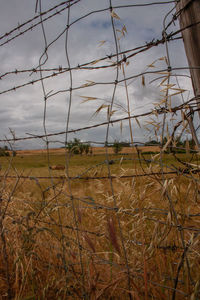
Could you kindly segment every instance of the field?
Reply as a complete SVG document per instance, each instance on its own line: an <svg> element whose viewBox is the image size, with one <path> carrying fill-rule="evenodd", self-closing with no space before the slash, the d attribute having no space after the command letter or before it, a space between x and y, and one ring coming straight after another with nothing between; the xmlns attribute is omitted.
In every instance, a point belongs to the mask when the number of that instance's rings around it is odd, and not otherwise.
<svg viewBox="0 0 200 300"><path fill-rule="evenodd" d="M17 153L22 156L26 155L43 154L45 155L46 154L46 150L18 150ZM160 150L159 146L145 146L143 147L137 147L143 152L148 152L150 151L155 152L159 152ZM106 151L105 147L92 147L93 156L94 155L101 154L105 154L106 152ZM54 154L59 155L65 154L65 149L63 148L56 148L58 149L51 148L53 149L49 149L50 154ZM128 147L124 147L121 152L124 153L135 153L137 152L135 146L134 148ZM112 147L108 147L107 150L109 154L114 154L113 148Z"/></svg>
<svg viewBox="0 0 200 300"><path fill-rule="evenodd" d="M109 156L105 156L105 148L93 148L93 155L73 155L70 159L63 149L51 149L48 156L46 151L18 151L16 157L1 157L1 192L0 229L1 233L0 292L1 299L196 299L200 299L199 286L200 271L199 216L200 191L199 178L199 154L162 154L162 158L157 154L147 154L151 152L159 153L159 148L138 148L140 149L125 148L116 156L109 147ZM69 162L66 170L50 170L48 166L61 164L65 165L66 155Z"/></svg>

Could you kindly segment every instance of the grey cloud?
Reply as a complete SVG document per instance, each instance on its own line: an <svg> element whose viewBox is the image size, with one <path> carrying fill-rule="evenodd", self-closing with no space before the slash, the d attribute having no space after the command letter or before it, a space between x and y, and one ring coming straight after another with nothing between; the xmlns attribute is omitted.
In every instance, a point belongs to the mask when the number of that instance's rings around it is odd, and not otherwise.
<svg viewBox="0 0 200 300"><path fill-rule="evenodd" d="M0 120L1 132L1 137L9 133L8 127L13 128L18 136L24 136L27 132L35 134L43 133L44 98L41 83L38 83L1 96ZM97 14L93 14L70 27L69 36L68 52L71 66L75 66L108 55L115 52L115 43L108 11ZM160 38L162 34L162 26L163 18L173 5L161 5L152 7L140 8L116 9L116 13L120 16L121 20L116 23L119 30L125 23L128 33L125 38L120 40L121 49L124 50L138 46L155 38ZM0 48L1 73L17 69L23 69L34 68L38 65L39 59L45 47L41 26ZM106 101L111 101L114 89L114 85L98 85L74 91L73 92L70 121L70 128L78 128L100 122L105 121L107 117L106 108L95 118L90 118L97 108ZM152 103L159 97L158 80L151 85L148 84L156 75L145 76L146 86L142 87L141 78L128 81L129 87L129 94L132 113L140 113L152 108ZM12 2L6 1L2 4L3 8L0 13L1 33L7 32L19 22L21 23L34 15L35 1L13 0ZM49 98L47 102L46 126L49 133L65 130L69 101L69 93L64 92ZM125 69L127 77L142 72L156 59L165 55L165 46L162 45L154 48L129 60L130 64ZM89 80L97 82L113 82L116 77L116 68L90 71L73 71L73 87L85 84ZM48 61L44 67L67 67L67 60L65 50L65 34L48 49ZM87 0L81 1L71 8L71 18L72 22L81 16L94 10L108 7L108 1ZM61 32L66 28L66 20L67 16L66 11L44 24L48 44ZM8 76L0 81L0 91L39 78L39 74L24 74ZM46 93L68 89L70 85L69 73L43 81ZM172 66L181 66L187 64L182 42L174 42L169 44L170 56ZM95 129L74 135L70 133L69 138L77 136L84 140L105 140L106 127ZM126 108L125 90L121 83L116 92L114 102ZM43 141L18 143L18 147L36 148L44 146ZM110 127L110 139L120 139L119 124ZM89 96L104 99L81 104L83 99L79 96ZM126 116L125 112L114 105L113 109L118 109L113 118ZM145 138L142 130L134 123L136 137ZM189 81L180 77L180 83L191 90L191 85ZM123 139L129 139L128 127L125 122L123 133ZM49 1L43 0L42 4L45 10L50 7ZM156 66L157 70L166 67L162 61ZM113 1L113 6L122 4L122 0ZM99 41L107 41L99 48ZM174 99L174 105L181 99L178 97ZM134 2L126 0L123 4L131 4ZM58 3L54 0L50 6ZM121 72L119 78L124 78ZM65 137L58 137L63 141ZM142 0L138 3L146 3Z"/></svg>

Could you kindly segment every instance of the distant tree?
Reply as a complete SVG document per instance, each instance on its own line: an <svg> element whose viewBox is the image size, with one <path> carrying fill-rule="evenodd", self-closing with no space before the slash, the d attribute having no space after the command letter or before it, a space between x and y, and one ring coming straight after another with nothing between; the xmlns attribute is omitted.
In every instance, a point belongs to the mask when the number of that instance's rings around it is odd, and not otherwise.
<svg viewBox="0 0 200 300"><path fill-rule="evenodd" d="M90 144L88 143L80 143L82 142L78 139L76 138L75 137L73 141L69 141L67 144L67 148L70 153L75 154L80 154L82 155L85 151L85 154L88 154L90 149Z"/></svg>
<svg viewBox="0 0 200 300"><path fill-rule="evenodd" d="M123 141L119 143L123 146L121 147L130 147L130 142L126 141Z"/></svg>
<svg viewBox="0 0 200 300"><path fill-rule="evenodd" d="M5 148L0 147L0 156L10 156L10 153L9 152L5 150Z"/></svg>
<svg viewBox="0 0 200 300"><path fill-rule="evenodd" d="M155 140L151 140L147 142L146 141L145 146L159 145L161 144L157 141Z"/></svg>
<svg viewBox="0 0 200 300"><path fill-rule="evenodd" d="M79 154L81 154L81 156L84 152L85 148L84 144L80 143L78 146Z"/></svg>
<svg viewBox="0 0 200 300"><path fill-rule="evenodd" d="M123 147L121 143L119 141L115 140L113 144L113 149L115 154L117 154L121 151Z"/></svg>
<svg viewBox="0 0 200 300"><path fill-rule="evenodd" d="M69 141L67 144L67 148L69 152L75 154L79 154L80 152L79 145L80 147L80 140L76 138L75 137L73 141Z"/></svg>
<svg viewBox="0 0 200 300"><path fill-rule="evenodd" d="M91 147L89 143L85 144L84 145L84 151L87 156L90 150L90 146Z"/></svg>

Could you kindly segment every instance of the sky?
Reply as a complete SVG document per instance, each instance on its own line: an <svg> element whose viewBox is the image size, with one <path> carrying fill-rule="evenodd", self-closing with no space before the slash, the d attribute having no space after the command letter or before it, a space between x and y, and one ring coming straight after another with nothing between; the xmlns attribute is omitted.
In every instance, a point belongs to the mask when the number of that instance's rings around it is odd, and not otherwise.
<svg viewBox="0 0 200 300"><path fill-rule="evenodd" d="M68 121L69 131L108 121L108 107L113 99L112 120L127 117L127 103L126 88L124 82L118 84L113 98L114 84L108 84L114 82L118 73L119 79L123 79L123 69L115 67L85 70L79 69L71 71L73 88L71 99L69 89L71 84L69 71L44 80L42 85L41 81L19 88L14 91L5 91L38 79L42 76L52 75L54 71L30 72L18 72L25 70L39 70L38 66L42 64L41 68L45 70L55 68L61 70L69 66L73 67L94 61L97 62L89 67L108 66L115 62L117 57L110 59L109 56L116 53L116 46L114 37L110 11L106 9L111 5L109 0L83 0L77 1L70 7L70 15L66 9L4 45L3 43L39 21L39 18L24 26L19 25L39 15L40 5L42 13L63 2L54 0L39 0L36 12L36 0L0 0L1 6L0 12L1 36L19 26L13 33L0 39L0 94L0 140L5 139L34 136L62 132L66 130ZM164 17L169 13L166 19L167 25L175 12L173 2L146 6L114 8L117 6L139 4L151 4L151 0L112 0L114 26L118 41L118 45L122 51L145 45L153 40L162 38ZM155 104L162 100L161 74L149 74L142 77L141 76L126 81L130 106L130 115L137 115L150 111L155 108ZM125 74L126 78L148 71L166 70L166 46L162 44L128 59L124 65ZM107 126L98 126L100 127L67 134L67 141L77 138L84 142L88 141L105 143L106 138ZM154 132L148 118L137 118L137 121L132 121L132 129L134 142L143 142L154 138ZM182 40L168 42L170 62L172 68L188 67ZM177 87L184 88L183 98L179 95L172 97L172 106L178 105L192 96L192 88L190 78L179 76L177 82L175 75L170 81ZM108 138L109 143L115 140L130 141L130 129L127 120L109 127ZM40 149L46 147L46 139L33 139L10 143L14 149ZM50 147L63 147L65 140L65 134L48 137ZM175 31L179 28L178 20L167 29L168 34ZM187 70L175 70L172 75L189 74ZM53 9L52 14L67 6L66 4ZM70 25L66 39L66 28L68 16ZM86 86L92 82L99 83L92 86ZM47 56L43 53L48 45ZM109 57L103 61L97 61L104 57ZM80 89L74 89L74 88L86 85ZM169 121L169 127L175 121ZM119 32L123 29L124 36ZM10 71L12 74L3 75ZM166 1L153 1L161 3ZM43 18L51 14L47 13Z"/></svg>

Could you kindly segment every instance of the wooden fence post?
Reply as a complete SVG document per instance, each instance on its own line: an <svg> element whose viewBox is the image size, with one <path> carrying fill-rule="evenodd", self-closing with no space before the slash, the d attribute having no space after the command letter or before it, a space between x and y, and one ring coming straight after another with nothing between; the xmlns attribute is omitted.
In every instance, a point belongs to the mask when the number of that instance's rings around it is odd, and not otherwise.
<svg viewBox="0 0 200 300"><path fill-rule="evenodd" d="M188 27L188 28L182 31L182 35L186 54L189 66L191 68L190 71L194 93L195 97L200 97L200 4L200 0L181 0L177 2L176 11L179 18L180 28L182 29ZM192 135L198 149L200 150L200 145L194 129L193 122L190 120L189 124ZM200 119L200 98L197 101L198 113ZM195 24L192 26L190 25Z"/></svg>
<svg viewBox="0 0 200 300"><path fill-rule="evenodd" d="M195 96L200 96L200 1L198 0L180 0L177 4L176 9L179 16L179 20L181 29L191 25L192 24L197 24L182 31L183 41L184 41L185 51L187 56L189 67L198 67L199 69L192 69L190 70L194 92ZM200 108L200 99L198 105ZM199 114L200 116L200 111Z"/></svg>

